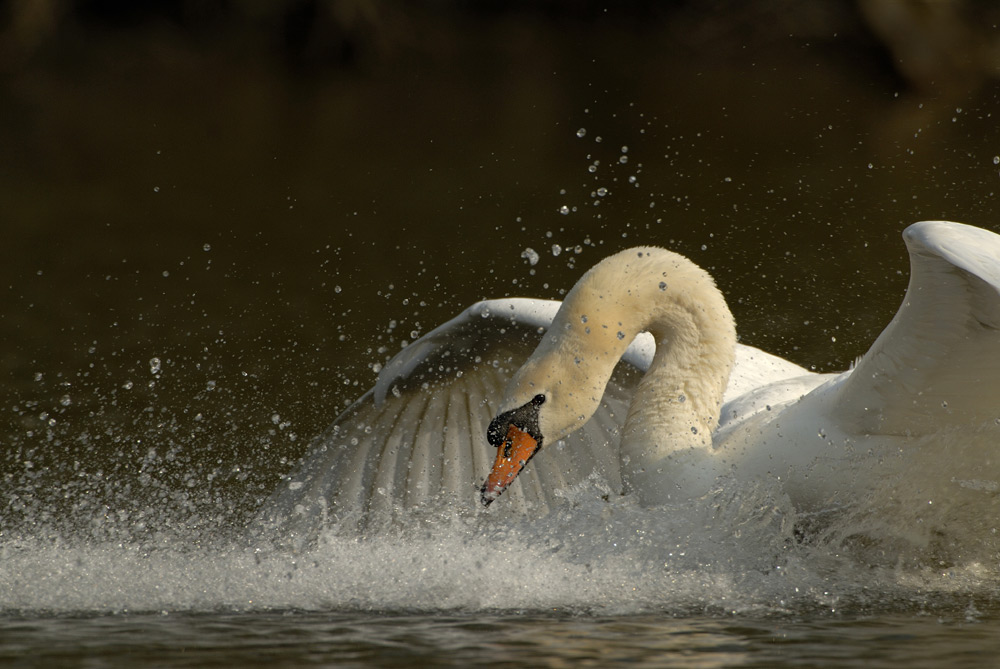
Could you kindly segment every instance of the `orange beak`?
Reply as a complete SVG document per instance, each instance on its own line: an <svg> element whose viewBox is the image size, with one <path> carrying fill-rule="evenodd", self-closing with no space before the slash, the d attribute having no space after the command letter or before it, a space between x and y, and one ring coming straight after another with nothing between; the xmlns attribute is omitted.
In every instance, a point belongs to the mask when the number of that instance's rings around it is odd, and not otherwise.
<svg viewBox="0 0 1000 669"><path fill-rule="evenodd" d="M497 456L490 473L481 490L481 499L483 504L487 506L501 495L504 490L511 484L522 469L538 449L538 442L527 432L510 423L503 444L497 448Z"/></svg>

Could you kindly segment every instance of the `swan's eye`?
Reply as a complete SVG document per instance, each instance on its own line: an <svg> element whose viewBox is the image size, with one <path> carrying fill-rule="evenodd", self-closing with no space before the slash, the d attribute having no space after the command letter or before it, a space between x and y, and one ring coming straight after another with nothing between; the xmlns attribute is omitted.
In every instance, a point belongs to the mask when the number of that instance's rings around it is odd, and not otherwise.
<svg viewBox="0 0 1000 669"><path fill-rule="evenodd" d="M535 406L539 406L545 403L546 399L545 394L538 394L531 400L531 404Z"/></svg>

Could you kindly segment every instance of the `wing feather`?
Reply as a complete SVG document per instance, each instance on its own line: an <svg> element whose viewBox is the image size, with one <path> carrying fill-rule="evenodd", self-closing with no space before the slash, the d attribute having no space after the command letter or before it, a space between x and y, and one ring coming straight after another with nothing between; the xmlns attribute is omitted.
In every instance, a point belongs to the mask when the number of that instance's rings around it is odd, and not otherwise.
<svg viewBox="0 0 1000 669"><path fill-rule="evenodd" d="M1000 377L1000 235L958 223L927 221L910 226L903 234L910 254L911 274L907 293L896 315L835 394L834 413L843 424L855 426L858 433L910 435L925 434L950 425L980 425L1000 418L1000 389L994 381Z"/></svg>
<svg viewBox="0 0 1000 669"><path fill-rule="evenodd" d="M408 347L386 365L374 389L365 394L311 444L298 469L286 477L260 513L258 529L275 533L283 542L297 547L314 539L323 527L363 532L400 520L407 514L446 503L453 512L485 513L478 500L478 489L496 454L485 438L486 428L498 408L507 381L531 354L559 304L534 300L502 300L479 303ZM619 408L630 397L637 374L616 375L610 387L614 410L603 407L580 434L572 436L563 447L546 447L507 492L503 510L491 509L488 513L541 514L560 502L560 489L578 484L596 471L617 486L621 484L617 468L617 437L625 412Z"/></svg>
<svg viewBox="0 0 1000 669"><path fill-rule="evenodd" d="M635 387L653 357L652 337L639 335L615 370L598 411L584 427L557 444L547 444L505 494L505 502L485 511L478 502L478 490L496 454L485 438L487 424L498 411L506 382L531 354L559 307L558 301L506 299L478 303L404 349L384 367L374 387L350 407L310 445L298 468L285 477L258 515L256 530L295 548L313 540L325 526L348 532L371 532L426 509L446 506L455 513L525 514L540 515L565 501L567 489L585 484L596 493L622 490L619 456L620 434ZM741 385L805 370L751 348L739 346L733 382Z"/></svg>

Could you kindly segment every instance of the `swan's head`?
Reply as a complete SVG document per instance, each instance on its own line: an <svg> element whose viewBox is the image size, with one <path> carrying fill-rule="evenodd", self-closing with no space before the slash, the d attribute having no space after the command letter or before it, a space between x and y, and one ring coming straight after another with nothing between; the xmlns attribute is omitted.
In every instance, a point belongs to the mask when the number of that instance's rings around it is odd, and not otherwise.
<svg viewBox="0 0 1000 669"><path fill-rule="evenodd" d="M516 372L507 387L501 411L490 423L487 433L488 442L497 448L497 455L492 469L481 490L482 503L488 506L510 485L532 457L546 444L555 442L583 426L598 408L611 370L620 353L594 341L587 342L592 346L584 347L575 342L572 330L554 326L534 356ZM556 336L552 330L557 330L562 336Z"/></svg>
<svg viewBox="0 0 1000 669"><path fill-rule="evenodd" d="M540 410L547 400L545 393L539 393L521 407L500 414L490 423L487 433L488 442L497 448L497 456L492 469L481 490L481 502L487 506L498 497L510 485L527 463L540 449L544 441L544 437L539 427Z"/></svg>

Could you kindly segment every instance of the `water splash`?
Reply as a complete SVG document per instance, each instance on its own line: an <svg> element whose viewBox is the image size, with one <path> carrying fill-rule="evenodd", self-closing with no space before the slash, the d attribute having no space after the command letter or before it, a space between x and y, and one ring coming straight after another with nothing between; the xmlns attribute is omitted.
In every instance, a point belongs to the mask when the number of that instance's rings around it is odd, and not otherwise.
<svg viewBox="0 0 1000 669"><path fill-rule="evenodd" d="M564 492L565 505L540 518L498 522L497 514L454 515L446 507L426 510L378 531L360 535L334 523L314 544L299 551L281 550L264 537L249 539L220 522L221 534L191 510L144 518L165 527L157 532L136 532L138 514L91 538L61 536L33 530L5 533L0 544L0 609L7 611L86 612L261 610L560 610L614 615L652 612L730 614L922 608L935 596L996 596L997 566L982 559L942 566L927 557L883 563L870 558L886 548L859 538L877 526L846 511L814 533L773 489L764 485L740 490L719 490L696 502L652 509L640 507L629 497L602 498L584 487Z"/></svg>

